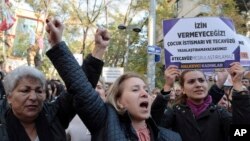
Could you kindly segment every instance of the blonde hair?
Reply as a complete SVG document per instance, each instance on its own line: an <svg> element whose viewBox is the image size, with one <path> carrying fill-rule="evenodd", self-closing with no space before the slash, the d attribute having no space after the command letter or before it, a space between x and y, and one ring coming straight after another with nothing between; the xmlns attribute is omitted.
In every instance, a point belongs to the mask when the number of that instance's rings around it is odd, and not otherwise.
<svg viewBox="0 0 250 141"><path fill-rule="evenodd" d="M106 91L107 88L106 87L105 81L103 77L100 76L99 80L97 81L100 82L102 85L104 90Z"/></svg>
<svg viewBox="0 0 250 141"><path fill-rule="evenodd" d="M109 103L114 106L114 107L119 114L124 114L125 110L126 109L121 108L118 104L117 102L118 100L121 96L123 91L124 91L124 87L123 82L130 78L138 78L142 80L146 83L145 78L138 74L132 72L128 72L122 75L118 78L116 80L111 86L107 93L107 101L105 102Z"/></svg>

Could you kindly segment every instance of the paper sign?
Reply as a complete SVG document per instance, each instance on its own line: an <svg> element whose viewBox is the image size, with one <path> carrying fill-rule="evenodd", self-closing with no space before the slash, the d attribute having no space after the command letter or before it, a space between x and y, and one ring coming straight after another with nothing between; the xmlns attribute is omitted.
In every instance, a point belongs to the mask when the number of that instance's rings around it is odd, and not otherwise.
<svg viewBox="0 0 250 141"><path fill-rule="evenodd" d="M112 83L119 77L124 73L124 68L118 67L103 67L102 75L104 79L105 82L108 83Z"/></svg>

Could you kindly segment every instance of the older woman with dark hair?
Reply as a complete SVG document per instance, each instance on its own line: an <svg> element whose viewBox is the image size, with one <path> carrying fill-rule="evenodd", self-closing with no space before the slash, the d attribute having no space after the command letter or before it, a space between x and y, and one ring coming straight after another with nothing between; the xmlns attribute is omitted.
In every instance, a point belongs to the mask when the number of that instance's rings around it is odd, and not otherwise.
<svg viewBox="0 0 250 141"><path fill-rule="evenodd" d="M74 94L68 93L64 93L59 96L54 102L50 103L44 102L45 98L45 78L42 72L34 68L26 66L22 66L17 68L9 73L4 80L4 85L7 97L7 104L5 100L0 100L0 140L3 141L66 141L66 136L65 129L68 127L69 123L76 114L75 111L79 110L78 107L73 107L73 98ZM91 83L91 87L95 87L97 83L102 69L103 63L100 59L105 51L106 45L100 40L96 40L96 45L92 54L85 59L83 65L83 70L87 73L87 77ZM103 36L102 34L106 34L107 31L103 30L97 33L96 37ZM50 52L54 52L58 46L48 51ZM50 43L58 39L51 39L50 37Z"/></svg>

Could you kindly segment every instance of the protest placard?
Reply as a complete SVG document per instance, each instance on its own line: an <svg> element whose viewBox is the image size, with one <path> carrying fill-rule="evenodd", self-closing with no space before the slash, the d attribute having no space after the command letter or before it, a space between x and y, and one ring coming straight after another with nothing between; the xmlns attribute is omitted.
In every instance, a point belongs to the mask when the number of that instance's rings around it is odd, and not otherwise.
<svg viewBox="0 0 250 141"><path fill-rule="evenodd" d="M179 66L180 69L200 69L221 68L225 68L229 67L229 64L235 61L240 61L240 51L239 44L237 40L237 35L232 20L222 17L198 17L196 18L187 18L164 20L163 23L164 43L165 59L165 65L166 67L172 64Z"/></svg>
<svg viewBox="0 0 250 141"><path fill-rule="evenodd" d="M120 67L103 67L102 75L104 79L105 83L112 83L119 77L124 73L124 68Z"/></svg>

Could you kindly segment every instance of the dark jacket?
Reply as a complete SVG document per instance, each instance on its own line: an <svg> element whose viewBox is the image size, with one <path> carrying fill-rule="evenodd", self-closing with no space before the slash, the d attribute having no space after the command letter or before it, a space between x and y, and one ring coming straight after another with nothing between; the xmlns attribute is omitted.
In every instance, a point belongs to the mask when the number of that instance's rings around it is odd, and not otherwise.
<svg viewBox="0 0 250 141"><path fill-rule="evenodd" d="M81 69L74 58L64 42L62 42L63 45L56 50L55 54L51 53L47 53L48 56L64 81L68 91L71 93L74 93L74 106L78 108L77 113L91 133L93 141L137 141L138 138L134 129L131 124L131 121L127 113L122 116L118 114L112 105L103 102L101 98L91 86L87 80L85 74ZM172 131L165 129L157 127L151 118L146 121L146 122L150 130L151 136L151 141L181 141L180 136Z"/></svg>
<svg viewBox="0 0 250 141"><path fill-rule="evenodd" d="M73 107L73 97L74 96L69 93L65 93L61 95L53 102L51 103L45 103L42 111L40 112L44 112L47 118L49 125L51 131L54 137L55 141L66 141L66 137L65 130L68 127L69 123L75 115L76 114L76 110L78 110L78 107ZM84 61L83 64L83 69L84 67L87 74L87 77L90 81L91 84L90 87L95 87L99 79L100 73L101 75L103 65L104 63L100 60L96 59L90 55L88 55ZM5 113L8 109L8 107L6 103L6 99L0 101L0 141L8 141L8 134L6 129L5 116L4 118ZM49 52L55 53L58 47L54 47L56 48L52 48ZM60 46L61 44L57 45Z"/></svg>
<svg viewBox="0 0 250 141"><path fill-rule="evenodd" d="M215 104L219 104L218 103L221 99L225 93L224 94L224 90L219 88L215 83L214 85L212 85L208 92L209 96L210 94L212 98L212 102Z"/></svg>
<svg viewBox="0 0 250 141"><path fill-rule="evenodd" d="M166 106L167 100L166 96L162 95L158 95L153 103L152 107L151 114L154 120L158 122L161 126L166 128L171 129L179 133L184 141L225 141L229 140L229 128L231 124L249 124L250 110L250 95L242 95L238 93L234 92L233 95L233 105L232 103L233 110L232 114L226 110L212 103L198 118L195 118L189 107L185 103L176 105L172 108L167 108Z"/></svg>
<svg viewBox="0 0 250 141"><path fill-rule="evenodd" d="M4 98L5 97L5 93L2 80L0 78L0 100Z"/></svg>

